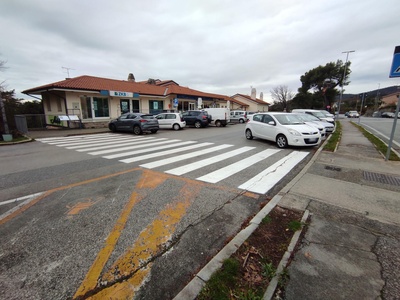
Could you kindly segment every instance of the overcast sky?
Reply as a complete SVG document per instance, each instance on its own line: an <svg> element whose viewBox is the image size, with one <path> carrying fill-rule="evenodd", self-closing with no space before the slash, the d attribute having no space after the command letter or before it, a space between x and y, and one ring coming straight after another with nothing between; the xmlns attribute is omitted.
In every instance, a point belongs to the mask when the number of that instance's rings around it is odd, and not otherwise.
<svg viewBox="0 0 400 300"><path fill-rule="evenodd" d="M138 82L150 78L165 80L170 78L181 85L207 92L232 96L237 93L250 94L251 86L257 89L257 98L262 91L266 100L270 100L270 89L280 85L287 85L294 93L301 86L300 76L311 69L339 59L346 61L346 55L343 51L356 50L348 56L351 63L350 85L345 88L345 93L357 93L400 84L400 78L390 79L389 74L395 46L400 45L400 0L338 0L334 1L314 0L249 0L245 1L199 0L116 0L112 1L94 0L0 0L0 60L6 61L7 69L0 73L0 83L5 80L7 90L15 89L18 98L32 99L20 91L68 78L67 67L70 77L85 75L125 80L132 72Z"/></svg>

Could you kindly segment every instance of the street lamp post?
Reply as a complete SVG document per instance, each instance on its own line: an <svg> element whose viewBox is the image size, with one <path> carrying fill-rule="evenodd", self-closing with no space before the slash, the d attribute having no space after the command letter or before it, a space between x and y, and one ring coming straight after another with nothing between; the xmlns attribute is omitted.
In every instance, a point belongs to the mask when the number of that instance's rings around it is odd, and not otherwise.
<svg viewBox="0 0 400 300"><path fill-rule="evenodd" d="M340 110L341 103L343 94L343 90L345 79L347 69L347 65L349 53L355 52L355 50L350 50L352 51L345 51L341 53L347 53L346 58L345 66L344 70L343 81L342 79L341 91L338 106L338 110L337 119L339 118Z"/></svg>

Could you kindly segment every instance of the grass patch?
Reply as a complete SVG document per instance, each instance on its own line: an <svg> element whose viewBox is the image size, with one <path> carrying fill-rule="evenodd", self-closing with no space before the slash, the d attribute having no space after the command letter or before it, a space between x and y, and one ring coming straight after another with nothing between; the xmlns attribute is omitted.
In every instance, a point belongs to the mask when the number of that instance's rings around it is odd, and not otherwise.
<svg viewBox="0 0 400 300"><path fill-rule="evenodd" d="M386 155L388 148L386 144L381 140L377 137L366 130L361 126L356 124L353 122L351 122L354 126L358 128L369 141L374 144L378 151L380 151L386 158ZM400 161L400 159L392 150L390 151L389 160L396 161Z"/></svg>
<svg viewBox="0 0 400 300"><path fill-rule="evenodd" d="M226 300L230 299L229 295L231 289L235 286L237 277L239 272L239 261L233 258L227 258L223 263L222 267L212 275L206 285L202 290L197 299L202 300L211 299Z"/></svg>
<svg viewBox="0 0 400 300"><path fill-rule="evenodd" d="M330 138L324 147L324 150L334 152L339 142L342 131L342 127L340 122L338 121L336 121L336 127L334 132L332 133Z"/></svg>
<svg viewBox="0 0 400 300"><path fill-rule="evenodd" d="M293 231L294 232L295 232L301 229L302 227L302 223L298 221L294 220L296 221L291 221L288 226L289 230Z"/></svg>
<svg viewBox="0 0 400 300"><path fill-rule="evenodd" d="M268 224L272 222L272 220L270 216L268 215L264 217L261 222L263 224Z"/></svg>

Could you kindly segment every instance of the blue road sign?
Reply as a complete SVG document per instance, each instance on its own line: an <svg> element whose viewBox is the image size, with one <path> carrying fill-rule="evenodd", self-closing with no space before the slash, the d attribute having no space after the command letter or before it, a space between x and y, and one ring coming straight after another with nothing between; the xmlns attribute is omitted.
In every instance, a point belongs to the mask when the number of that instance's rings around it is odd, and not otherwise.
<svg viewBox="0 0 400 300"><path fill-rule="evenodd" d="M389 77L392 78L396 77L400 77L400 46L396 46L395 49L392 64Z"/></svg>

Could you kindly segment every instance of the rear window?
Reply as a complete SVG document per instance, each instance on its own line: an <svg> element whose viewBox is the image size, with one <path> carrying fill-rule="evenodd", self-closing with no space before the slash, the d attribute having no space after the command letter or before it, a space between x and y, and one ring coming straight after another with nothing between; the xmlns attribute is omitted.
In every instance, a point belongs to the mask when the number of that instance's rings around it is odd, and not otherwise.
<svg viewBox="0 0 400 300"><path fill-rule="evenodd" d="M154 119L154 116L152 115L141 115L140 117L143 119Z"/></svg>

